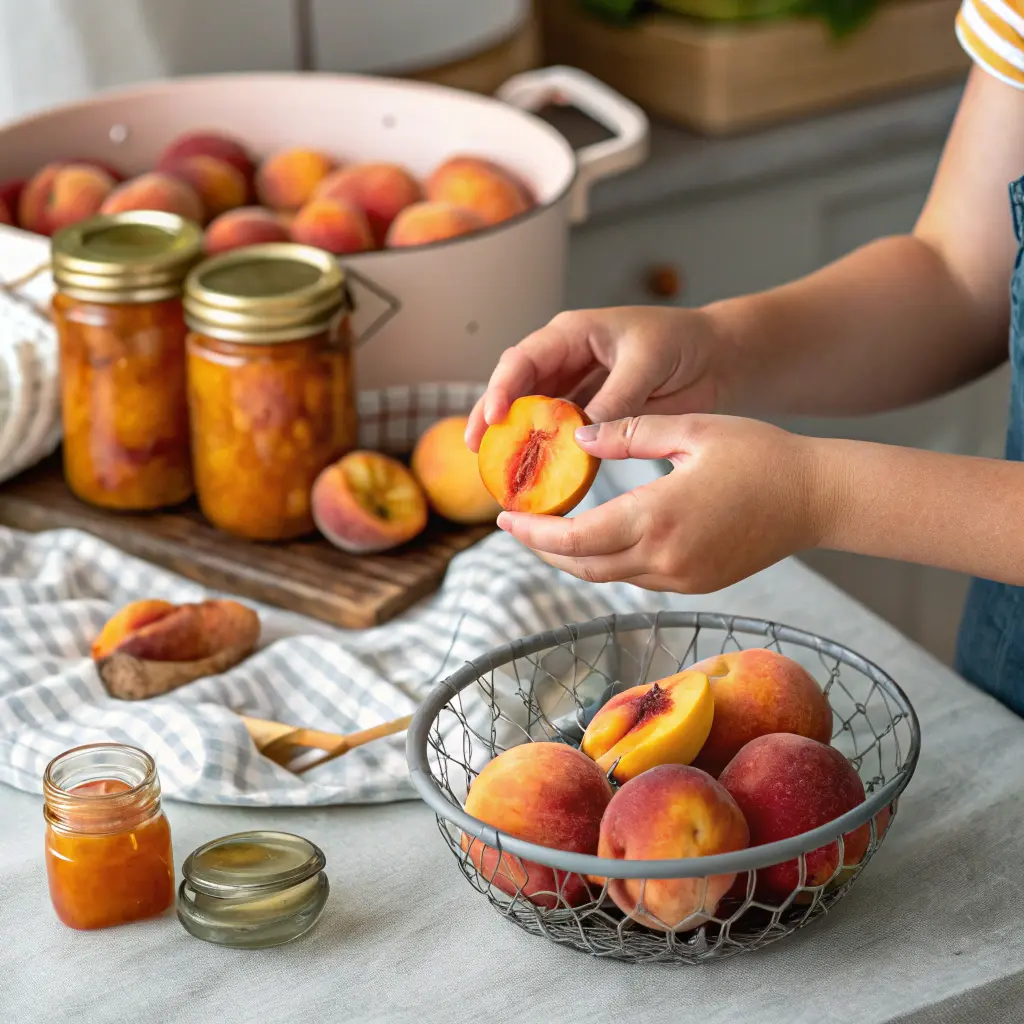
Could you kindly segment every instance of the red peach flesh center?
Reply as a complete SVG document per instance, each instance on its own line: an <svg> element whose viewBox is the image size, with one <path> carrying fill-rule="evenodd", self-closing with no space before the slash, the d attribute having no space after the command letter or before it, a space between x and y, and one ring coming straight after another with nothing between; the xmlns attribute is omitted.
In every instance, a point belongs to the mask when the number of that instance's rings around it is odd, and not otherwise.
<svg viewBox="0 0 1024 1024"><path fill-rule="evenodd" d="M546 442L555 437L555 431L545 431L532 427L525 443L510 463L508 471L508 494L514 496L532 487L536 480L546 455Z"/></svg>
<svg viewBox="0 0 1024 1024"><path fill-rule="evenodd" d="M655 682L648 691L639 697L635 703L636 719L630 731L640 728L649 720L664 713L671 707L673 702L671 696Z"/></svg>

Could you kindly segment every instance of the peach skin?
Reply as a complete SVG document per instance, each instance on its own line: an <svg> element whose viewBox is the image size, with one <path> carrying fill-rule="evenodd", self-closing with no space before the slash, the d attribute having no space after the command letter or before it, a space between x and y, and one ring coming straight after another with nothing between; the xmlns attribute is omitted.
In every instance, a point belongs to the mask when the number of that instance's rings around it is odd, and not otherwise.
<svg viewBox="0 0 1024 1024"><path fill-rule="evenodd" d="M278 211L296 212L311 199L318 185L336 166L335 161L325 153L309 149L289 149L274 154L261 164L256 173L255 184L258 197L265 206Z"/></svg>
<svg viewBox="0 0 1024 1024"><path fill-rule="evenodd" d="M194 189L202 202L207 218L212 219L229 210L241 207L247 202L249 185L244 175L235 167L225 161L207 155L194 155L167 162L163 168L166 173L183 181Z"/></svg>
<svg viewBox="0 0 1024 1024"><path fill-rule="evenodd" d="M749 845L749 831L739 805L722 786L705 773L688 765L664 765L650 769L623 785L610 801L601 823L597 856L628 861L691 858L742 850ZM661 931L684 931L698 927L714 914L719 903L733 884L735 874L683 879L607 879L608 894L624 914L649 928Z"/></svg>
<svg viewBox="0 0 1024 1024"><path fill-rule="evenodd" d="M64 165L62 162L54 162L46 165L30 178L21 190L18 201L17 218L18 223L24 230L43 235L50 235L52 231L48 218L48 205L54 181Z"/></svg>
<svg viewBox="0 0 1024 1024"><path fill-rule="evenodd" d="M212 157L227 163L240 172L247 182L251 182L255 168L253 159L247 150L240 142L220 132L203 131L184 134L172 141L162 152L157 165L157 170L165 170L167 165L192 156L203 156Z"/></svg>
<svg viewBox="0 0 1024 1024"><path fill-rule="evenodd" d="M390 248L399 248L426 245L452 238L475 233L483 229L486 225L482 218L474 211L437 201L425 201L407 207L395 218L385 239L385 247Z"/></svg>
<svg viewBox="0 0 1024 1024"><path fill-rule="evenodd" d="M592 486L600 465L599 460L581 449L575 441L574 433L577 428L590 422L584 412L571 401L540 396L526 396L515 400L503 422L489 425L480 443L478 461L481 478L486 488L504 510L562 516L577 506Z"/></svg>
<svg viewBox="0 0 1024 1024"><path fill-rule="evenodd" d="M863 782L847 758L836 748L793 733L776 733L758 737L744 746L720 775L720 784L731 794L747 819L752 846L762 845L801 834L832 821L865 801ZM780 904L799 888L799 862L796 858L757 871L757 893L760 898ZM821 886L833 879L840 867L837 841L806 854L806 887ZM844 835L843 867L855 866L864 856L871 836L868 823Z"/></svg>
<svg viewBox="0 0 1024 1024"><path fill-rule="evenodd" d="M109 692L120 699L143 699L161 694L200 677L224 671L241 661L254 649L260 634L259 618L251 609L232 600L210 600L195 604L176 605L160 600L143 600L128 605L108 620L91 648L91 655Z"/></svg>
<svg viewBox="0 0 1024 1024"><path fill-rule="evenodd" d="M290 240L289 230L281 216L264 208L248 206L231 210L220 215L207 226L204 243L207 254L212 255L251 245L273 242L285 242Z"/></svg>
<svg viewBox="0 0 1024 1024"><path fill-rule="evenodd" d="M353 451L322 471L312 489L311 506L314 522L326 539L340 549L353 554L375 553L391 549L411 540L422 532L428 522L428 506L422 490L414 477L402 463L384 454L370 451Z"/></svg>
<svg viewBox="0 0 1024 1024"><path fill-rule="evenodd" d="M597 852L602 817L612 798L612 788L594 762L569 745L550 742L527 742L505 751L486 764L472 784L464 807L467 813L501 831L519 839L555 849L586 854ZM575 908L594 898L584 878L495 850L465 833L461 844L482 876L511 897L519 893L536 905L552 909L563 903Z"/></svg>
<svg viewBox="0 0 1024 1024"><path fill-rule="evenodd" d="M383 163L364 163L350 166L334 171L322 180L314 192L314 197L340 200L362 211L369 223L377 247L382 246L391 224L401 211L424 198L422 188L407 170L395 164Z"/></svg>
<svg viewBox="0 0 1024 1024"><path fill-rule="evenodd" d="M366 217L358 207L338 199L328 198L314 198L304 205L295 216L290 225L290 237L294 242L314 246L337 255L371 251L375 245L373 235Z"/></svg>
<svg viewBox="0 0 1024 1024"><path fill-rule="evenodd" d="M611 698L594 716L583 737L581 749L618 782L624 783L650 769L663 764L689 764L698 754L712 726L714 706L708 679L701 673L686 671L656 682L633 687Z"/></svg>
<svg viewBox="0 0 1024 1024"><path fill-rule="evenodd" d="M790 732L826 743L831 740L833 720L831 708L825 695L813 677L798 663L774 651L762 648L731 652L706 659L693 666L693 670L705 673L709 677L715 706L714 719L707 742L693 763L714 776L718 775L742 747L752 739L769 733Z"/></svg>
<svg viewBox="0 0 1024 1024"><path fill-rule="evenodd" d="M416 444L411 461L411 469L425 492L429 503L435 512L451 521L466 524L493 522L501 508L485 487L480 477L477 455L467 448L464 439L467 417L456 416L440 420L425 431Z"/></svg>
<svg viewBox="0 0 1024 1024"><path fill-rule="evenodd" d="M101 213L112 214L135 210L155 210L173 213L198 223L204 223L205 213L201 199L192 187L183 181L162 172L153 172L141 175L118 186L111 192L101 207Z"/></svg>
<svg viewBox="0 0 1024 1024"><path fill-rule="evenodd" d="M525 186L510 172L490 161L470 156L456 156L447 160L432 173L426 184L426 195L429 200L441 201L466 208L476 213L489 225L497 224L527 211L534 203Z"/></svg>

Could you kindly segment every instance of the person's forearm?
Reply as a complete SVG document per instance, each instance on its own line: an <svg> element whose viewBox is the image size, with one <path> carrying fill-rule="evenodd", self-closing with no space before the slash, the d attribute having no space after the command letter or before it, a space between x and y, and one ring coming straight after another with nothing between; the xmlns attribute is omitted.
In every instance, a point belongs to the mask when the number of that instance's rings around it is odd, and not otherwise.
<svg viewBox="0 0 1024 1024"><path fill-rule="evenodd" d="M1024 585L1024 464L940 453L863 442L810 438L818 468L815 512L819 525L819 547L934 566L1017 585Z"/></svg>
<svg viewBox="0 0 1024 1024"><path fill-rule="evenodd" d="M717 411L753 415L857 415L900 407L946 392L986 372L1004 359L1008 312L985 315L932 247L912 235L882 239L800 281L760 294L729 300L707 307L721 341L723 355Z"/></svg>

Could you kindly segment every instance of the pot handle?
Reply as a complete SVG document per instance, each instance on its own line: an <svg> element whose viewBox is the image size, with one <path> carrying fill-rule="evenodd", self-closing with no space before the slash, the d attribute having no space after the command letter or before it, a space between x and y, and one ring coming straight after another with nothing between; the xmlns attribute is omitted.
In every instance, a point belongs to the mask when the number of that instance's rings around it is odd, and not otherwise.
<svg viewBox="0 0 1024 1024"><path fill-rule="evenodd" d="M520 73L507 80L496 92L497 98L521 110L535 111L551 104L570 105L577 108L613 133L612 138L585 146L577 151L578 173L570 195L570 221L580 223L587 219L589 190L595 181L638 166L647 158L649 146L649 122L643 111L635 104L589 74L573 67L559 65Z"/></svg>
<svg viewBox="0 0 1024 1024"><path fill-rule="evenodd" d="M399 299L360 273L348 266L341 265L346 278L350 304L354 312L359 308L359 298L352 293L351 283L356 283L380 301L385 307L379 314L354 340L355 347L361 347L383 328L401 309L401 303Z"/></svg>

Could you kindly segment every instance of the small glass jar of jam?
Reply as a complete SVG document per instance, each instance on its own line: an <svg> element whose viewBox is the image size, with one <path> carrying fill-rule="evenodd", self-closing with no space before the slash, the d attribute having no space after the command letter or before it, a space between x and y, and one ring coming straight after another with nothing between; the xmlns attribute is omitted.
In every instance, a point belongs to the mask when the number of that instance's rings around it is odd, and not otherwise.
<svg viewBox="0 0 1024 1024"><path fill-rule="evenodd" d="M174 873L170 829L161 808L159 779L153 758L137 748L111 743L77 747L58 756L48 765L43 778L44 814L47 823L45 854L50 896L58 918L69 927L85 930L103 928L156 916L167 910L174 901Z"/></svg>
<svg viewBox="0 0 1024 1024"><path fill-rule="evenodd" d="M69 488L83 501L112 510L143 511L179 504L192 495L192 485L185 373L185 327L181 305L181 287L188 271L202 256L202 235L199 226L172 214L154 211L135 211L93 218L61 231L51 240L54 283L53 316L59 337L64 471Z"/></svg>
<svg viewBox="0 0 1024 1024"><path fill-rule="evenodd" d="M297 538L314 530L309 498L316 478L323 469L356 445L357 433L348 291L343 273L333 256L316 248L276 242L239 249L205 261L191 272L185 286L184 309L190 332L187 342L188 391L192 433L193 470L199 507L213 526L241 537L269 541Z"/></svg>

